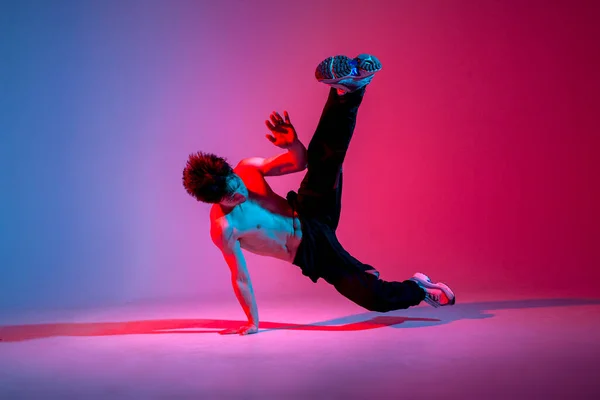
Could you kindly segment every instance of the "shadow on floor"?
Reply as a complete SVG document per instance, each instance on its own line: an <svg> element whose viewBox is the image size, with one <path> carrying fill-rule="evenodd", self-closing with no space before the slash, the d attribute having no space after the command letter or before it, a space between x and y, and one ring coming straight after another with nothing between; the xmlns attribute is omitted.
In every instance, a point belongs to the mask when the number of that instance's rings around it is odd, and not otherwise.
<svg viewBox="0 0 600 400"><path fill-rule="evenodd" d="M476 302L472 303L460 303L454 306L435 309L428 307L420 307L394 311L386 314L390 318L399 318L395 316L401 313L404 317L406 322L411 322L403 325L394 324L388 325L393 328L415 328L447 324L455 321L469 319L486 319L495 316L489 311L500 310L542 308L583 306L588 305L600 305L600 299L571 299L538 299L503 301ZM370 312L316 323L319 324L350 324L356 321L364 320L374 315L382 315L377 313ZM422 318L426 316L429 318Z"/></svg>
<svg viewBox="0 0 600 400"><path fill-rule="evenodd" d="M493 317L488 311L499 310L550 307L564 307L600 304L600 299L541 299L536 300L498 301L459 304L451 307L436 309L425 307L412 308L408 310L398 310L384 315L372 312L358 314L340 318L308 324L299 324L261 321L259 333L278 330L334 331L360 331L385 327L402 328L414 328L440 325L464 319L483 319ZM65 336L104 336L119 335L181 333L187 334L216 333L220 330L239 327L246 322L241 320L191 319L164 319L162 320L149 320L120 322L64 323L33 324L0 326L0 342L13 342Z"/></svg>

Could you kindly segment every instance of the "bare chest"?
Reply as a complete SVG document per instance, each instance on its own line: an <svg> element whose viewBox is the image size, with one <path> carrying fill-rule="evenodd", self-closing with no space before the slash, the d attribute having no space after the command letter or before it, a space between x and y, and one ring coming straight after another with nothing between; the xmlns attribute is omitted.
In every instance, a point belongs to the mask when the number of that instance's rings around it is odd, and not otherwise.
<svg viewBox="0 0 600 400"><path fill-rule="evenodd" d="M235 227L234 234L243 248L256 254L270 256L288 261L292 261L301 239L301 231L299 221L291 215L291 211L285 210L275 210L267 208L264 204L248 201L238 206L237 213L230 216L235 219L231 221Z"/></svg>
<svg viewBox="0 0 600 400"><path fill-rule="evenodd" d="M263 204L252 201L247 201L237 207L236 212L230 215L236 234L240 239L252 237L262 238L266 239L294 233L293 232L293 217L285 212L278 212L286 210L275 210L267 208Z"/></svg>

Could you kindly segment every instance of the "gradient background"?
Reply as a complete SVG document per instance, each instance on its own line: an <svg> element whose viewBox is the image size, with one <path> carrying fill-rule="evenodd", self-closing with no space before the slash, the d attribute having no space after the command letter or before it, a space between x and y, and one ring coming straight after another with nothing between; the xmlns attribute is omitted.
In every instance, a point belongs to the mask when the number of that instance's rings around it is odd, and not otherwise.
<svg viewBox="0 0 600 400"><path fill-rule="evenodd" d="M314 67L328 55L373 52L384 66L367 92L345 167L344 208L338 237L352 254L378 268L386 280L403 280L419 269L450 284L459 293L591 294L600 278L598 190L600 31L598 2L592 1L308 1L0 1L0 309L74 307L184 298L235 302L227 267L209 238L208 205L197 203L182 189L181 173L189 153L201 150L219 153L234 163L247 156L270 156L280 151L265 140L264 120L272 110L288 109L302 141L308 145L328 90L314 79ZM293 265L248 254L249 267L259 303L295 295L343 302L326 283L313 284ZM283 194L298 187L302 174L270 179L273 188Z"/></svg>

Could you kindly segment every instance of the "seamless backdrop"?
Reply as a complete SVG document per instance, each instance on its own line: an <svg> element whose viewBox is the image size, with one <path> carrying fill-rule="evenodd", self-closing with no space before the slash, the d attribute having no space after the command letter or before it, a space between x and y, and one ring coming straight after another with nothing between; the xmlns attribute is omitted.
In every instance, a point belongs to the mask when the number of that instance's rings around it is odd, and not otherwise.
<svg viewBox="0 0 600 400"><path fill-rule="evenodd" d="M368 90L347 159L340 240L357 257L377 267L386 279L405 279L418 269L453 285L459 292L592 293L599 278L598 113L600 87L599 8L597 1L437 0L417 1L54 1L0 1L0 309L62 307L115 304L145 299L191 298L234 302L227 267L208 237L208 206L195 202L183 189L180 176L189 153L201 150L221 154L234 163L247 156L270 156L280 151L265 140L264 120L272 110L288 110L302 140L308 145L328 90L314 80L314 67L328 55L369 52L379 56L384 66ZM327 295L332 289L302 277L298 269L276 260L247 255L258 299ZM283 194L298 187L302 174L270 179L273 188Z"/></svg>

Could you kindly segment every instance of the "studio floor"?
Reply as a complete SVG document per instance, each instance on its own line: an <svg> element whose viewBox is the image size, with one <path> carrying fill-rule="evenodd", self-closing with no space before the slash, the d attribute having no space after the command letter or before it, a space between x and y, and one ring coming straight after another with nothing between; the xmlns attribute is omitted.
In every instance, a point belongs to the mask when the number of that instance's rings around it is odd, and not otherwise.
<svg viewBox="0 0 600 400"><path fill-rule="evenodd" d="M384 314L364 312L344 299L330 303L318 300L301 303L293 300L260 304L261 332L247 337L218 335L217 330L235 326L241 322L242 312L234 301L218 305L194 302L140 304L100 309L7 313L0 314L0 399L387 399L600 399L600 299L527 296L498 297L494 299L463 295L456 306L437 309L425 305Z"/></svg>

